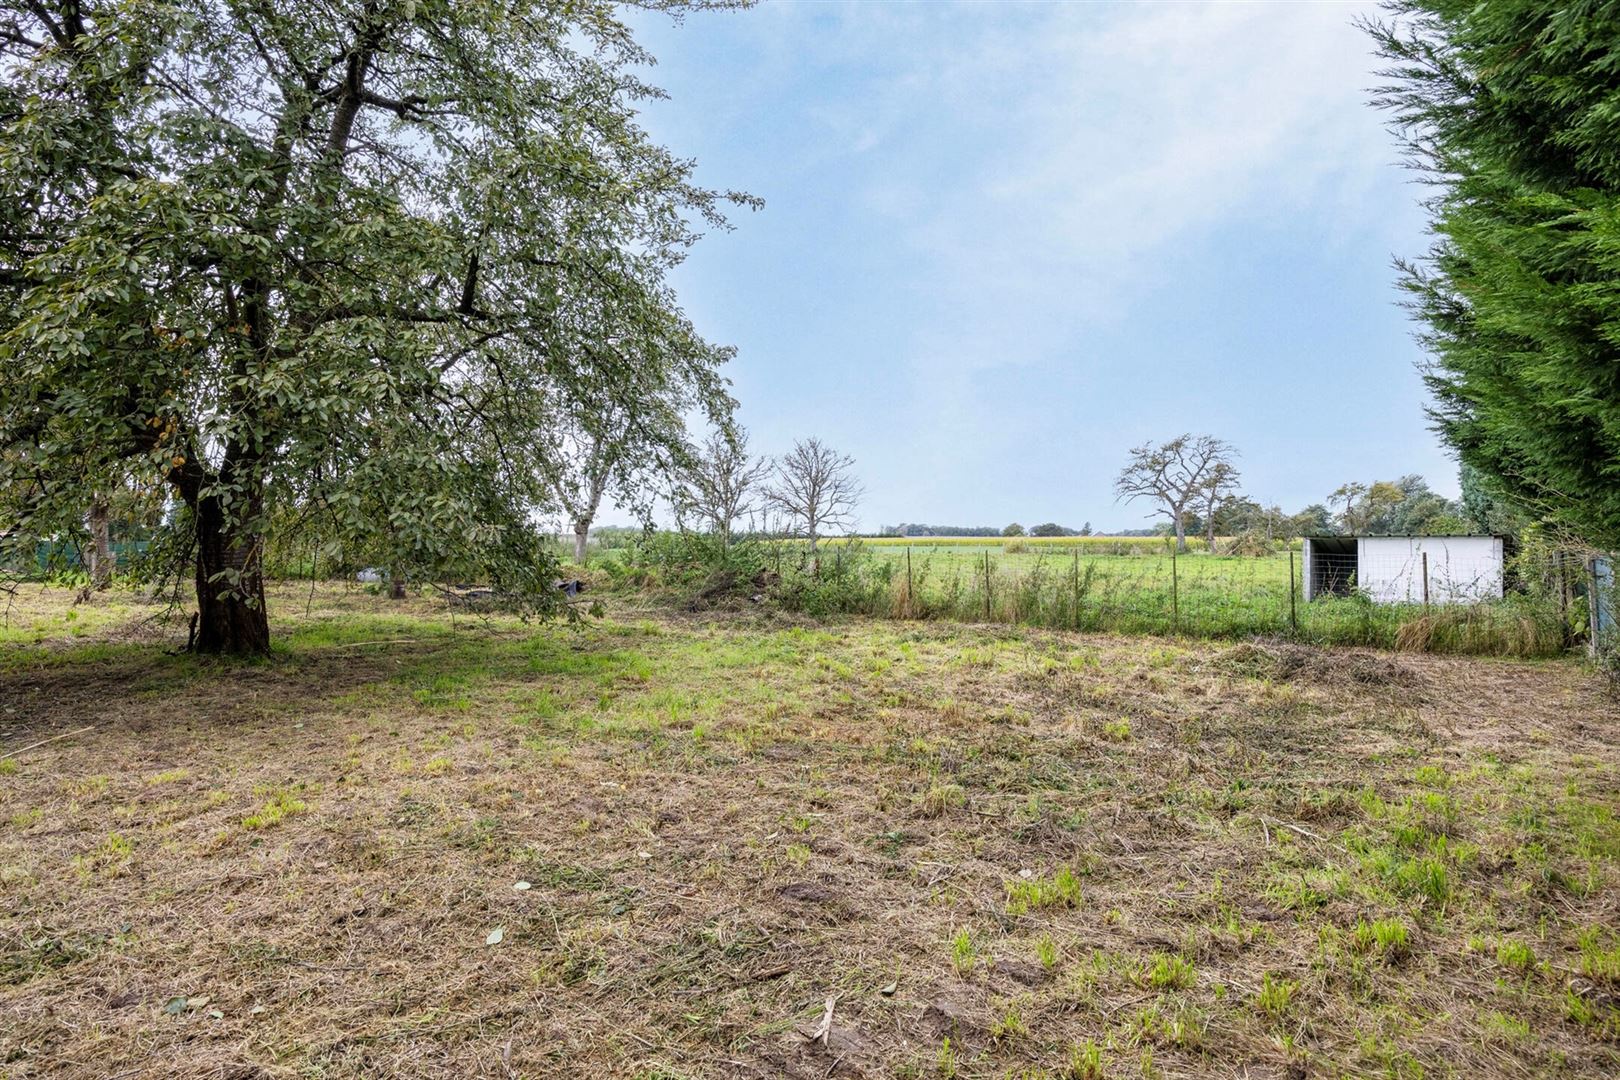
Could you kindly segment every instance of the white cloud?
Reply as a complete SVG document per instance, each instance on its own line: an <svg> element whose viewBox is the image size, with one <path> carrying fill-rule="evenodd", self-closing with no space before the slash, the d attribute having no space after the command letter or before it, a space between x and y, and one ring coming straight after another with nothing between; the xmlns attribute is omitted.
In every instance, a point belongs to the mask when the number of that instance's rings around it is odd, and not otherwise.
<svg viewBox="0 0 1620 1080"><path fill-rule="evenodd" d="M1073 456L1110 460L1127 422L1212 429L1264 414L1271 404L1251 399L1228 415L1197 416L1165 398L1157 416L1137 398L1088 397L1085 364L1101 364L1090 343L1104 338L1150 340L1158 313L1144 299L1180 285L1173 273L1221 274L1226 253L1208 251L1210 236L1280 224L1287 237L1270 248L1308 258L1311 245L1382 251L1403 249L1388 233L1395 148L1367 100L1377 61L1352 19L1377 7L1357 3L1061 4L831 4L777 2L732 17L730 53L745 58L714 73L725 84L717 106L686 117L706 134L748 130L770 143L766 213L801 231L772 234L781 261L844 255L852 244L875 256L854 270L873 305L836 287L765 296L764 303L826 316L800 320L801 340L821 345L816 331L885 322L881 355L851 346L860 363L909 373L884 401L881 424L859 410L813 421L833 427L844 421L869 456L905 462L873 502L965 505L995 492L962 491L973 458L1015 460L1037 422ZM1247 337L1225 324L1227 351L1212 346L1208 362L1238 363ZM1097 431L1090 436L1051 416L1068 405ZM1110 500L1106 475L1071 481L1096 488L1076 495ZM805 394L775 402L802 426ZM1210 295L1206 282L1186 282L1187 294ZM998 408L984 403L999 386Z"/></svg>
<svg viewBox="0 0 1620 1080"><path fill-rule="evenodd" d="M1345 5L1142 5L1116 9L1055 5L1012 23L984 17L981 36L962 48L917 52L953 57L919 84L916 70L895 75L875 114L888 119L899 174L884 171L868 201L892 208L896 223L953 297L950 307L966 319L1002 309L1008 325L1023 325L1022 310L1048 309L1055 292L1080 300L1095 319L1118 311L1130 286L1153 282L1154 254L1264 198L1282 212L1304 199L1356 200L1372 186L1373 174L1391 155L1377 117L1364 105L1370 54ZM962 176L907 175L904 127L946 121L959 131Z"/></svg>

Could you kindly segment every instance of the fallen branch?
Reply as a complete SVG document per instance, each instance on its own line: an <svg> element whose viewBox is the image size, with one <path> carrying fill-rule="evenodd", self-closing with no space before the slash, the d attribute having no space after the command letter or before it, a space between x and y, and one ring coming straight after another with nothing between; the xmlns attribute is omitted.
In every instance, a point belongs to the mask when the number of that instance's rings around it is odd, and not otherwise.
<svg viewBox="0 0 1620 1080"><path fill-rule="evenodd" d="M378 639L380 640L363 641L333 646L334 649L342 649L366 646L405 643L415 643L420 639Z"/></svg>
<svg viewBox="0 0 1620 1080"><path fill-rule="evenodd" d="M61 740L94 730L94 724L80 729L42 740L0 756L0 760L6 760L20 755L30 750Z"/></svg>
<svg viewBox="0 0 1620 1080"><path fill-rule="evenodd" d="M1263 825L1269 820L1271 824L1311 839L1319 841L1323 839L1320 835L1302 827L1275 819L1268 819L1263 815L1259 815Z"/></svg>

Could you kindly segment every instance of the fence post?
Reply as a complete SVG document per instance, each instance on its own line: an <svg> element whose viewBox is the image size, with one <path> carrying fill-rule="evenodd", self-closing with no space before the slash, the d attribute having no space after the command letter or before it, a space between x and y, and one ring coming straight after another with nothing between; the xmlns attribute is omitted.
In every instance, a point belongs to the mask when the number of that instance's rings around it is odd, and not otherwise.
<svg viewBox="0 0 1620 1080"><path fill-rule="evenodd" d="M1177 557L1177 552L1172 549L1172 599L1173 633L1179 634L1179 591Z"/></svg>
<svg viewBox="0 0 1620 1080"><path fill-rule="evenodd" d="M984 554L984 591L985 595L984 610L984 618L987 623L991 618L991 580L990 557L987 550Z"/></svg>
<svg viewBox="0 0 1620 1080"><path fill-rule="evenodd" d="M1290 545L1289 554L1290 587L1289 591L1290 607L1290 623L1292 632L1297 636L1298 632L1295 561L1293 549Z"/></svg>
<svg viewBox="0 0 1620 1080"><path fill-rule="evenodd" d="M1594 555L1587 558L1584 567L1587 577L1587 594L1589 629L1588 654L1594 657L1601 655L1610 636L1605 634L1605 613L1612 622L1614 610L1612 597L1614 592L1613 560L1609 561L1610 570L1607 587L1600 572L1602 557ZM1610 594L1606 597L1604 593L1605 587Z"/></svg>
<svg viewBox="0 0 1620 1080"><path fill-rule="evenodd" d="M906 551L907 591L906 617L912 617L915 609L914 588L912 566L912 551L909 544Z"/></svg>
<svg viewBox="0 0 1620 1080"><path fill-rule="evenodd" d="M1071 621L1073 629L1078 630L1080 618L1080 596L1078 580L1078 562L1079 550L1077 546L1073 552L1072 581L1073 604Z"/></svg>
<svg viewBox="0 0 1620 1080"><path fill-rule="evenodd" d="M1430 590L1427 552L1421 552L1423 600L1426 616L1429 612L1430 602Z"/></svg>
<svg viewBox="0 0 1620 1080"><path fill-rule="evenodd" d="M1572 585L1569 570L1569 553L1559 551L1556 556L1559 579L1560 595L1560 613L1564 643L1566 648L1573 643L1574 635L1569 615L1569 611L1572 598Z"/></svg>

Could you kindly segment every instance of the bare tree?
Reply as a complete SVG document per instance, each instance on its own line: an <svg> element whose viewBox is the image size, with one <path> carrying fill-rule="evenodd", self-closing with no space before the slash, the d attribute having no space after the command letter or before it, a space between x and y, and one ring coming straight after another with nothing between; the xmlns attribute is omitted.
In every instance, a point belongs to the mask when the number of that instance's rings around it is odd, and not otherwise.
<svg viewBox="0 0 1620 1080"><path fill-rule="evenodd" d="M819 570L817 540L826 527L843 528L852 523L854 510L863 492L862 487L852 473L853 458L838 453L814 437L798 442L776 462L773 483L766 492L767 503L808 536L813 564Z"/></svg>
<svg viewBox="0 0 1620 1080"><path fill-rule="evenodd" d="M1221 505L1236 491L1237 481L1240 474L1236 467L1226 460L1218 460L1210 469L1204 484L1203 492L1205 513L1206 536L1208 551L1213 554L1216 550L1216 514Z"/></svg>
<svg viewBox="0 0 1620 1080"><path fill-rule="evenodd" d="M720 537L723 547L730 547L733 523L752 514L755 510L762 483L771 470L771 462L765 458L754 459L749 456L747 432L738 427L733 438L722 431L716 431L678 474L673 499L677 515L693 514Z"/></svg>
<svg viewBox="0 0 1620 1080"><path fill-rule="evenodd" d="M1184 434L1160 445L1146 443L1130 451L1130 461L1115 482L1116 497L1128 502L1145 497L1157 503L1154 513L1166 515L1173 523L1178 551L1187 552L1185 515L1207 491L1211 474L1221 463L1228 466L1236 451L1231 445L1212 436Z"/></svg>

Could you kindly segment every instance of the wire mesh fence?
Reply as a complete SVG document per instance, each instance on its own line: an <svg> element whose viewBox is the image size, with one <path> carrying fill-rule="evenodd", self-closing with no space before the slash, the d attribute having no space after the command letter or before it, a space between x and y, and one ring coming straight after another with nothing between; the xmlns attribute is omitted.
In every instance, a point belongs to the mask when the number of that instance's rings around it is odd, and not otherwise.
<svg viewBox="0 0 1620 1080"><path fill-rule="evenodd" d="M888 554L887 587L872 595L879 612L899 617L1018 623L1074 630L1221 637L1280 635L1311 642L1539 657L1562 651L1586 633L1589 581L1585 558L1575 553L1556 553L1504 563L1457 558L1376 556L1312 558L1308 568L1297 550L1260 557L1198 555L1091 556L1080 551L997 557L989 552L962 555L910 548Z"/></svg>

